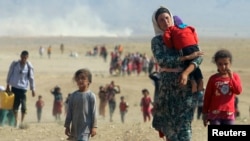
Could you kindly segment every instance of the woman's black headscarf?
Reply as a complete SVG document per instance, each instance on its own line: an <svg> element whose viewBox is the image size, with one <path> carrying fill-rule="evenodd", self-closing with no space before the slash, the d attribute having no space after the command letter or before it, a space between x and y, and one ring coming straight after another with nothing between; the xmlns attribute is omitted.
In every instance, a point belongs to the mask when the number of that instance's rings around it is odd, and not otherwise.
<svg viewBox="0 0 250 141"><path fill-rule="evenodd" d="M169 10L168 9L164 7L161 7L156 11L155 16L155 20L157 20L158 16L163 13L169 13L167 14L171 15Z"/></svg>

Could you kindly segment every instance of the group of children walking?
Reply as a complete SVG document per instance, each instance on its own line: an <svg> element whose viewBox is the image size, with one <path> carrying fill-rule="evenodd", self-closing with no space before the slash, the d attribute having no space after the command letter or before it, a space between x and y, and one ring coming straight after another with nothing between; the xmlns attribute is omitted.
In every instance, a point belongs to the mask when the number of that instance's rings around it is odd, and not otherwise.
<svg viewBox="0 0 250 141"><path fill-rule="evenodd" d="M200 119L202 114L202 117L204 126L211 125L234 125L235 117L240 113L234 114L238 112L238 108L235 104L236 96L242 94L242 86L240 76L235 72L233 72L231 68L233 57L230 51L225 49L220 49L213 55L213 62L215 63L217 72L210 76L207 83L206 88L202 90L202 95L198 95L199 99L197 119ZM89 69L84 68L76 71L73 77L78 87L79 88L70 94L69 94L65 102L65 111L66 117L64 125L65 129L65 133L70 139L77 140L89 140L89 138L95 136L97 132L97 111L96 96L94 92L89 89L89 87L92 82L92 75ZM155 72L149 75L149 76L154 82L155 89L153 99L151 99L149 89L142 89L141 92L143 96L140 101L140 105L144 122L151 121L154 102L157 98L160 78L160 73ZM105 116L105 110L104 112L105 105L108 101L110 113L110 121L113 121L112 117L116 106L115 95L120 93L120 86L111 81L111 83L105 87L100 87L99 96L101 103L104 98L105 101L99 105L99 114ZM61 120L62 109L64 103L60 86L56 86L50 91L54 98L52 113L56 120ZM129 106L124 96L120 97L119 109L121 117L121 122L125 123L125 116L128 111ZM45 104L41 95L39 95L35 105L37 109L37 121L41 122L42 110ZM199 92L200 88L198 88Z"/></svg>
<svg viewBox="0 0 250 141"><path fill-rule="evenodd" d="M113 115L115 110L117 106L116 97L117 94L120 94L121 90L119 85L116 85L114 81L109 82L111 83L104 85L106 86L101 86L100 85L98 94L100 102L99 107L99 114L104 120L106 116L106 107L108 104L109 112L110 122L114 121L113 120ZM125 100L125 97L121 98L124 100Z"/></svg>
<svg viewBox="0 0 250 141"><path fill-rule="evenodd" d="M52 110L52 114L55 118L56 121L60 121L61 119L61 117L63 106L67 107L67 103L66 102L68 101L63 102L63 96L61 92L61 88L59 86L55 86L54 88L50 90L50 92L54 97ZM42 95L39 95L37 100L35 104L35 106L37 110L37 121L40 122L42 117L42 110L45 104L44 100L43 99ZM66 113L66 108L65 111Z"/></svg>
<svg viewBox="0 0 250 141"><path fill-rule="evenodd" d="M114 81L111 81L111 83L106 85L107 86L101 86L100 85L98 94L100 103L99 104L99 115L104 119L106 115L105 116L106 111L106 107L108 104L109 108L110 118L110 122L114 121L113 120L113 115L116 108L116 100L115 95L120 93L120 86L117 85L116 86ZM142 89L141 92L143 96L140 101L140 105L143 117L143 120L144 122L152 120L151 119L151 112L152 106L151 106L153 102L150 96L148 95L150 94L148 90L149 89ZM125 123L125 115L126 115L128 111L129 105L125 98L125 96L120 96L119 109L121 120L122 123ZM116 87L117 89L114 88Z"/></svg>
<svg viewBox="0 0 250 141"><path fill-rule="evenodd" d="M204 103L202 109L203 120L205 127L208 123L213 124L233 124L235 119L234 114L235 111L234 102L235 95L242 93L242 88L240 78L238 74L231 71L232 55L228 50L223 49L216 52L214 56L214 63L216 64L218 72L212 75L209 79L205 90L204 91ZM96 100L95 95L89 88L92 78L90 71L86 69L81 69L76 72L74 78L78 85L79 89L72 93L68 102L68 111L66 116L65 125L65 134L72 138L79 139L88 139L92 136L96 135L97 122L96 113ZM149 91L146 89L142 89L141 93L144 95L141 99L140 104L144 122L151 120L151 110L153 106L153 101L149 95ZM125 115L128 110L128 104L126 101L124 96L121 96L119 106L122 124L125 122ZM154 100L157 96L157 87L160 85L157 83L160 78L159 73L150 74L150 78L155 81L155 87ZM114 82L111 82L111 86L114 86ZM103 89L101 86L99 94ZM220 101L224 101L224 104L221 104ZM196 116L200 119L200 114ZM100 111L100 114L103 114L102 111ZM199 108L198 111L202 111ZM81 115L87 115L85 117ZM81 104L86 103L83 105Z"/></svg>
<svg viewBox="0 0 250 141"><path fill-rule="evenodd" d="M68 94L67 100L66 98L65 103L65 110L66 117L64 126L65 128L65 134L71 139L88 139L96 134L97 123L97 119L96 114L97 114L96 99L95 95L89 88L92 78L91 72L87 69L81 69L75 72L74 79L78 86L80 88L71 94ZM63 103L63 99L60 87L56 86L50 91L54 98L52 113L56 120L60 120L62 111ZM147 89L142 89L141 93L142 93L143 97L141 99L140 104L144 122L151 120L151 106L152 102L151 98ZM105 95L107 100L115 101L115 94L120 93L120 87L113 82L115 81L111 81L111 83L104 89L100 87L99 95L100 101L104 95L105 90ZM125 123L125 116L128 111L129 105L124 96L120 96L119 109L120 114L122 123ZM37 114L37 119L40 123L42 114L42 110L45 104L40 94L36 102ZM103 110L104 105L100 104L99 110L99 114L106 114ZM112 89L117 92L111 94L114 95L107 94L108 89ZM112 120L112 115L114 112L115 108L111 106L110 117ZM83 105L81 104L86 103Z"/></svg>

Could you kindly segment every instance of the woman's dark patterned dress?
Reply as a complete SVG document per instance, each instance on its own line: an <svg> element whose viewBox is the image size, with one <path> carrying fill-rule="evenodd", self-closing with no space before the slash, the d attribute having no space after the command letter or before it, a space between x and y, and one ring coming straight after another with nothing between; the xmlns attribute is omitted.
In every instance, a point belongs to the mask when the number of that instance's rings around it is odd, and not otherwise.
<svg viewBox="0 0 250 141"><path fill-rule="evenodd" d="M187 141L191 140L191 124L193 117L194 112L193 107L197 100L197 98L192 94L191 89L191 84L189 80L187 85L183 87L179 87L178 79L181 73L171 72L161 72L160 74L161 78L160 83L159 92L156 96L154 116L152 125L156 130L160 130L169 140L174 141ZM167 48L164 44L161 36L160 35L153 38L151 42L151 48L154 56L161 67L172 68L177 68L183 66L182 62L179 61L180 53L173 49ZM201 64L203 58L199 57L193 61L197 66Z"/></svg>

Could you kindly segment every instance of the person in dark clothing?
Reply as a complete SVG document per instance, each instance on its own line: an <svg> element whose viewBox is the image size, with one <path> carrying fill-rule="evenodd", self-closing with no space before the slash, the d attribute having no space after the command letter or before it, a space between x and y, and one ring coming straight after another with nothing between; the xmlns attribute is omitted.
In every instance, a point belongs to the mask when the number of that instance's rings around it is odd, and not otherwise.
<svg viewBox="0 0 250 141"><path fill-rule="evenodd" d="M238 107L239 99L236 95L235 98L235 103L234 101L235 109L235 116L236 118L240 116L240 112Z"/></svg>

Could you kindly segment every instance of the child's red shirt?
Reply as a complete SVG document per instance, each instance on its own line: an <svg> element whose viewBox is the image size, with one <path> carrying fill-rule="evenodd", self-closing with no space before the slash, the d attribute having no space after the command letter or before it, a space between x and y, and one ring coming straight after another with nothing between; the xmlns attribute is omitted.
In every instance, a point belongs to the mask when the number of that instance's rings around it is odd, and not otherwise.
<svg viewBox="0 0 250 141"><path fill-rule="evenodd" d="M234 72L231 80L229 77L222 77L218 74L215 74L210 77L208 81L204 97L203 113L205 114L209 114L210 113L215 114L219 112L235 112L234 101L234 99L236 94L239 95L242 91L242 86L240 78L238 74Z"/></svg>
<svg viewBox="0 0 250 141"><path fill-rule="evenodd" d="M163 36L163 40L167 47L172 48L176 48L174 49L180 50L186 47L193 45L198 45L198 38L194 28L190 26L188 26L184 28L179 28L176 26L171 26L164 32Z"/></svg>
<svg viewBox="0 0 250 141"><path fill-rule="evenodd" d="M41 109L44 105L44 101L42 100L37 100L36 105L37 108Z"/></svg>
<svg viewBox="0 0 250 141"><path fill-rule="evenodd" d="M143 97L141 100L141 106L143 111L146 112L150 112L150 110L151 112L150 105L152 102L151 97L147 96L148 97Z"/></svg>
<svg viewBox="0 0 250 141"><path fill-rule="evenodd" d="M120 110L122 112L126 112L128 107L128 104L125 102L120 102L120 106L119 104Z"/></svg>

